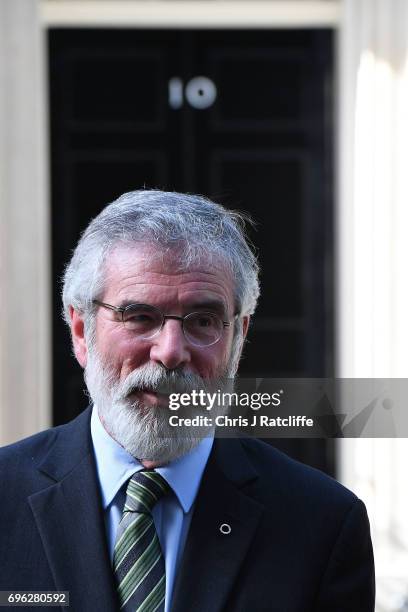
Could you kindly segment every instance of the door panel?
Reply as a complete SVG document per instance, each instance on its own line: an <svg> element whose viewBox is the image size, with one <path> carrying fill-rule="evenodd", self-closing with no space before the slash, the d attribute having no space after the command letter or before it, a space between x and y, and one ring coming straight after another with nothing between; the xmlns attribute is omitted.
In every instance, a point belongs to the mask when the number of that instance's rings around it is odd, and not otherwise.
<svg viewBox="0 0 408 612"><path fill-rule="evenodd" d="M267 252L260 251L261 266L267 278L273 281L263 288L262 299L256 320L263 316L285 318L300 317L304 315L304 304L301 279L302 268L300 264L303 243L302 228L302 205L304 161L297 152L273 152L266 150L253 149L237 151L215 151L210 167L213 193L224 194L234 185L234 191L240 202L251 203L251 214L255 220L259 220L254 240L256 245L260 243L268 245ZM286 194L283 202L276 198L274 191Z"/></svg>
<svg viewBox="0 0 408 612"><path fill-rule="evenodd" d="M332 33L327 30L126 30L56 29L49 33L51 118L54 310L54 373L55 423L61 423L76 415L87 403L81 371L70 355L68 335L60 316L60 287L58 281L81 231L103 206L125 191L147 187L202 193L230 207L247 210L258 224L249 234L259 250L262 269L262 295L245 350L241 370L242 376L332 376L333 333L332 128ZM275 443L297 457L333 473L333 447L324 441L286 440Z"/></svg>

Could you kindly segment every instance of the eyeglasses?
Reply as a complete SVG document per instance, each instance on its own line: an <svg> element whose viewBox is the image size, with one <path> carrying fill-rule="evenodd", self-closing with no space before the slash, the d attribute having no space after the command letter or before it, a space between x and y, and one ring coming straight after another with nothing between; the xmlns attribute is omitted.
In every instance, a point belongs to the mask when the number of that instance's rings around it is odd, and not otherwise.
<svg viewBox="0 0 408 612"><path fill-rule="evenodd" d="M166 319L172 319L181 321L184 335L187 341L195 346L202 347L207 347L212 345L219 341L222 335L223 329L231 326L231 322L224 321L216 314L209 312L193 312L183 316L171 315L165 315L157 308L153 306L145 304L131 304L125 307L113 306L95 299L93 303L105 308L107 308L121 315L121 320L127 330L131 331L141 339L144 340L152 339L159 334L163 327ZM234 315L234 320L239 316Z"/></svg>

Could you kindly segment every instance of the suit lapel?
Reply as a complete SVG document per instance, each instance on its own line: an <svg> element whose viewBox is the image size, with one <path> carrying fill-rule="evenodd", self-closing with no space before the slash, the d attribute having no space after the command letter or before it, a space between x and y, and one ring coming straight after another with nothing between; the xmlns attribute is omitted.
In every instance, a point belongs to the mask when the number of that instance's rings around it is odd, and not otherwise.
<svg viewBox="0 0 408 612"><path fill-rule="evenodd" d="M258 477L249 462L239 440L215 440L213 451L206 469L197 499L196 505L174 591L172 612L209 612L218 612L224 607L251 542L264 507L246 495L242 490L245 484ZM231 533L222 533L221 528L225 531Z"/></svg>
<svg viewBox="0 0 408 612"><path fill-rule="evenodd" d="M47 474L56 481L53 485L28 497L57 589L70 591L70 605L72 609L94 610L112 612L117 609L116 595L107 547L102 510L93 457L90 445L89 420L89 410L60 431L56 441L40 467L41 471Z"/></svg>

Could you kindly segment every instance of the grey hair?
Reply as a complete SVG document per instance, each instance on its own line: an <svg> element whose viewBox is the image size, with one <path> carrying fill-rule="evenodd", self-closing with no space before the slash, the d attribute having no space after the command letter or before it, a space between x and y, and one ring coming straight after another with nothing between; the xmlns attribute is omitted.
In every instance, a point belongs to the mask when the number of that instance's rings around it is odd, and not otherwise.
<svg viewBox="0 0 408 612"><path fill-rule="evenodd" d="M182 266L213 257L222 260L230 271L235 282L235 306L240 315L251 315L255 310L259 295L258 262L252 247L245 233L245 222L250 219L244 214L230 210L201 196L154 190L140 190L124 194L103 209L101 213L92 220L82 235L65 270L62 293L65 319L69 325L69 306L86 316L93 312L93 300L103 295L105 264L108 256L116 247L134 245L138 243L150 243L163 250L176 248Z"/></svg>

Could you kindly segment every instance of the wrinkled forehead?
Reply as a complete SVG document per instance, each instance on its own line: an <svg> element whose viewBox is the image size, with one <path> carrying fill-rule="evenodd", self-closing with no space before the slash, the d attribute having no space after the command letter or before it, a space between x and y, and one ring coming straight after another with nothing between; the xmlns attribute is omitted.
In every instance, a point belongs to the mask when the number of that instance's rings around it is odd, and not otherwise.
<svg viewBox="0 0 408 612"><path fill-rule="evenodd" d="M110 285L115 284L128 277L135 275L148 282L152 278L159 275L174 277L178 275L197 275L203 279L207 274L217 278L218 282L230 288L231 298L235 303L235 284L232 271L225 256L203 249L195 249L189 245L163 246L145 242L134 244L117 244L108 254L105 261L105 291Z"/></svg>

